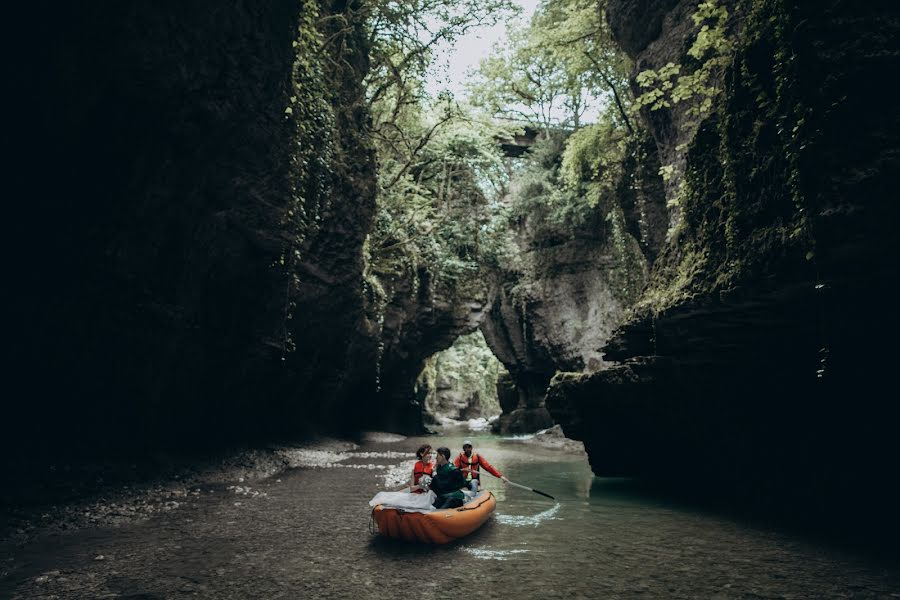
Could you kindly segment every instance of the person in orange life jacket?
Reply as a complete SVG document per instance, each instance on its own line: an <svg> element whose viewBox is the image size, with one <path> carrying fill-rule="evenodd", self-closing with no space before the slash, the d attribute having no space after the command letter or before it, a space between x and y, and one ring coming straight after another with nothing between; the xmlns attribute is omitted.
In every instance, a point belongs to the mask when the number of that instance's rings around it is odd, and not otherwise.
<svg viewBox="0 0 900 600"><path fill-rule="evenodd" d="M431 445L425 444L420 447L416 452L417 461L414 466L410 481L410 490L414 493L424 493L427 486L419 486L420 482L423 476L427 476L431 479L434 475L434 455Z"/></svg>
<svg viewBox="0 0 900 600"><path fill-rule="evenodd" d="M509 480L492 466L484 457L479 454L474 453L472 443L469 439L463 442L463 452L456 457L453 464L462 471L466 478L470 488L474 492L478 492L480 485L480 467L484 467L486 471L499 478L506 484Z"/></svg>

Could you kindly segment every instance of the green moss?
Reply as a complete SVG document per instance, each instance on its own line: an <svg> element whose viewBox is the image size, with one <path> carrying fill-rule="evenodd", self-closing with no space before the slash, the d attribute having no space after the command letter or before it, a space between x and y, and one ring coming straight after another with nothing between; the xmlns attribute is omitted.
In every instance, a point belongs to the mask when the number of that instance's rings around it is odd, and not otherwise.
<svg viewBox="0 0 900 600"><path fill-rule="evenodd" d="M749 0L738 5L747 16L741 37L737 40L734 61L726 73L724 92L711 117L704 121L689 146L679 202L683 211L683 222L656 266L651 281L636 310L660 312L695 295L726 291L751 278L772 271L774 264L813 254L814 243L807 217L811 209L800 166L812 142L804 125L812 111L805 106L798 88L797 62L793 61L792 14L783 0Z"/></svg>
<svg viewBox="0 0 900 600"><path fill-rule="evenodd" d="M318 25L320 15L318 3L312 0L303 0L295 38L292 43L294 54L290 91L283 112L284 118L292 129L295 143L290 149L291 195L284 208L281 218L284 246L275 266L285 273L285 282L281 345L284 352L294 352L296 346L289 323L296 308L295 296L301 282L296 266L302 259L303 243L314 234L322 219L322 214L331 194L331 185L335 154L336 124L330 100L332 93L325 74L322 49L323 37Z"/></svg>
<svg viewBox="0 0 900 600"><path fill-rule="evenodd" d="M329 194L330 173L335 159L334 149L336 136L335 123L331 100L333 93L324 70L323 37L318 25L320 15L318 3L312 0L304 0L301 17L293 44L295 59L293 66L291 95L284 111L285 118L290 121L295 130L296 144L291 160L296 180L292 202L285 214L285 219L291 223L294 235L293 245L297 249L321 220L321 213Z"/></svg>
<svg viewBox="0 0 900 600"><path fill-rule="evenodd" d="M616 257L616 268L604 271L611 290L624 306L631 306L638 297L647 280L647 262L637 240L626 231L626 225L624 213L620 205L616 204L611 207L605 219L609 226L611 247Z"/></svg>

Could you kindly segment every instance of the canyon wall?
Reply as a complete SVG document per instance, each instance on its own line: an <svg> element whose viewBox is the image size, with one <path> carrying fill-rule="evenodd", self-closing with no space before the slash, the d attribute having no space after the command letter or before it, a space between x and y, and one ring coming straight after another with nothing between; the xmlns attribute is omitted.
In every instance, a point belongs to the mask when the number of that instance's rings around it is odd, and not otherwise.
<svg viewBox="0 0 900 600"><path fill-rule="evenodd" d="M487 419L500 414L501 410L498 401L498 378L506 373L502 365L487 346L482 334L477 329L474 333L459 337L450 348L429 358L417 384L417 389L423 397L426 418L436 425L447 418L459 421L482 418Z"/></svg>
<svg viewBox="0 0 900 600"><path fill-rule="evenodd" d="M374 213L374 155L366 136L367 112L361 80L369 66L364 9L355 2L250 2L230 0L212 8L207 4L65 6L19 15L16 21L31 34L21 46L13 80L26 102L14 131L23 165L13 180L18 198L7 217L17 226L12 242L20 257L13 272L14 393L7 395L5 444L22 449L135 448L198 445L298 433L337 418L356 331L364 317L362 246Z"/></svg>
<svg viewBox="0 0 900 600"><path fill-rule="evenodd" d="M559 373L551 384L547 404L568 435L584 441L596 475L651 475L658 478L706 483L711 493L746 498L794 512L798 519L827 517L834 508L866 507L850 517L849 529L859 535L896 521L883 485L899 455L891 433L899 411L886 391L892 388L890 347L899 332L890 276L896 269L898 237L892 230L900 207L894 200L898 182L900 128L894 95L880 83L880 74L897 69L900 52L886 40L896 39L900 26L896 6L886 3L823 3L767 0L729 3L734 50L723 74L723 90L710 114L693 123L677 106L643 113L664 162L674 165L675 178L666 185L672 210L670 240L651 271L648 286L603 350L604 359L614 363L596 373ZM621 44L635 61L635 73L674 61L690 69L691 18L697 2L610 1L607 17Z"/></svg>
<svg viewBox="0 0 900 600"><path fill-rule="evenodd" d="M510 372L510 381L503 380L499 389L503 414L496 426L499 431L513 433L533 432L555 424L544 404L546 386L557 371L595 371L605 364L600 350L646 283L649 267L662 243L667 222L662 184L651 139L638 137L628 144L621 173L613 189L604 191L594 200L580 196L571 200L579 214L560 218L545 204L534 203L511 223L513 251L491 271L490 301L481 328L490 348ZM563 138L543 140L528 161L528 174L517 182L523 190L512 190L521 196L537 193L553 183L540 179L542 173L552 180L556 176Z"/></svg>
<svg viewBox="0 0 900 600"><path fill-rule="evenodd" d="M426 408L426 397L436 390L421 376L428 360L436 354L451 347L458 338L476 331L483 314L485 299L484 285L473 276L447 282L437 277L431 265L423 264L414 269L405 269L393 274L383 273L367 280L368 294L366 329L360 352L354 362L356 373L354 397L367 400L359 403L359 410L368 426L407 433L420 433L424 431L425 421L432 418Z"/></svg>

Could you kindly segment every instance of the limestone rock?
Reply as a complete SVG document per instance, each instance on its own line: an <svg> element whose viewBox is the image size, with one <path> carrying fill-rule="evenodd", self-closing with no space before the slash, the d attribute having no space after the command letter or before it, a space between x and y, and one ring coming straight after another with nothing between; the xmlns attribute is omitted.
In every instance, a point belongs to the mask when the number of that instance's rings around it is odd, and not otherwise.
<svg viewBox="0 0 900 600"><path fill-rule="evenodd" d="M600 475L650 475L676 482L708 483L707 493L758 502L806 518L830 519L846 511L867 516L851 525L855 533L898 525L895 508L886 500L881 481L899 459L891 428L898 418L898 406L878 390L891 388L891 345L900 332L889 276L900 253L892 223L898 222L900 207L893 199L898 185L900 126L887 96L868 84L887 68L900 64L900 54L883 46L899 32L895 9L878 3L832 5L775 2L749 4L724 81L726 85L713 119L688 127L676 113L646 114L664 161L683 161L674 185L683 186L680 225L652 269L646 291L604 348L605 367L593 373L561 373L550 384L546 405L567 436L584 441L594 472ZM681 59L692 3L681 2L666 14L658 37L642 49L645 24L633 21L611 24L636 60L636 68ZM613 2L621 16L646 2Z"/></svg>
<svg viewBox="0 0 900 600"><path fill-rule="evenodd" d="M514 234L518 263L495 271L491 280L488 304L480 327L488 344L510 373L518 394L517 401L506 388L500 393L504 414L495 426L502 432L532 432L549 427L553 422L544 407L544 397L548 383L556 371L597 370L603 366L602 348L644 285L650 264L662 241L667 220L658 168L651 173L646 173L646 165L652 164L652 156L644 161L629 161L615 195L589 211L582 221L575 224L554 222L540 214L529 215L520 222ZM652 155L655 150L649 140L644 140L644 150Z"/></svg>

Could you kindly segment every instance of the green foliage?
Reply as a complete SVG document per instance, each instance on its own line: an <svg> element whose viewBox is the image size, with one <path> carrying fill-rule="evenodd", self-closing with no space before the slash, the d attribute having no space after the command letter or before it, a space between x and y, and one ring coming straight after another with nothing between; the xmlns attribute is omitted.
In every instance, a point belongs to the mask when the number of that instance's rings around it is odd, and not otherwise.
<svg viewBox="0 0 900 600"><path fill-rule="evenodd" d="M433 61L436 50L443 44L451 44L475 27L492 25L520 9L510 0L413 0L402 2L391 0L376 0L371 2L370 39L374 42L370 55L371 65L367 82L370 100L374 104L390 96L396 104L421 102L424 98L421 83Z"/></svg>
<svg viewBox="0 0 900 600"><path fill-rule="evenodd" d="M433 382L447 382L464 399L475 398L479 409L483 416L497 415L501 412L497 395L497 379L505 369L487 345L480 330L471 334L459 337L451 347L431 357L428 365L433 371L431 375ZM436 402L433 398L430 403Z"/></svg>
<svg viewBox="0 0 900 600"><path fill-rule="evenodd" d="M746 15L741 35L725 46L706 40L703 44L714 54L724 48L731 53L723 78L722 90L714 108L719 118L702 123L689 147L680 196L685 220L668 252L657 262L654 280L638 307L658 312L697 295L704 295L741 286L743 281L778 271L774 264L785 259L793 261L791 268L815 259L815 246L810 219L814 199L809 192L821 178L820 160L810 156L816 149L816 112L810 105L810 90L804 89L802 67L796 48L797 25L790 3L780 0L753 0L745 3Z"/></svg>
<svg viewBox="0 0 900 600"><path fill-rule="evenodd" d="M424 92L423 82L438 46L451 43L474 27L492 24L517 9L509 0L475 1L427 0L399 3L383 0L371 4L370 36L373 42L367 87L372 119L372 131L379 160L377 208L374 225L366 244L368 276L418 278L422 268L435 280L449 284L473 277L478 268L478 256L485 237L482 233L488 202L484 192L494 185L503 186L504 171L493 136L498 128L475 122L470 112L447 96L431 99Z"/></svg>
<svg viewBox="0 0 900 600"><path fill-rule="evenodd" d="M623 168L628 138L607 119L574 132L568 139L562 156L561 171L562 181L568 188L581 191L586 181L593 184L593 192L589 197L589 202L596 204L599 200L600 195L612 193L623 174Z"/></svg>
<svg viewBox="0 0 900 600"><path fill-rule="evenodd" d="M615 105L621 123L631 127L626 113L628 61L612 41L601 11L594 0L548 0L542 4L529 26L512 26L502 46L495 48L491 56L483 61L468 90L475 103L483 107L492 115L520 119L546 130L555 127L580 127L588 106Z"/></svg>
<svg viewBox="0 0 900 600"><path fill-rule="evenodd" d="M542 135L535 143L514 180L509 197L509 218L515 223L528 228L533 236L542 237L540 233L551 234L569 230L582 224L593 211L592 203L579 194L583 190L578 186L566 185L561 172L562 158L568 136L562 131Z"/></svg>
<svg viewBox="0 0 900 600"><path fill-rule="evenodd" d="M486 109L488 113L497 116L518 119L548 129L554 126L568 126L578 122L584 111L586 100L580 80L569 76L550 48L534 45L530 41L531 29L509 30L508 41L503 47L495 48L491 56L483 60L476 78L469 86L469 93L476 103Z"/></svg>
<svg viewBox="0 0 900 600"><path fill-rule="evenodd" d="M328 176L333 158L333 145L335 123L331 105L331 95L321 56L323 36L318 26L319 18L318 3L312 0L305 0L296 38L293 43L295 49L292 79L292 93L285 111L285 118L289 118L296 129L298 141L293 160L298 179L297 194L294 199L295 205L288 210L288 217L297 219L302 225L297 229L305 236L316 226L319 206L328 193Z"/></svg>
<svg viewBox="0 0 900 600"><path fill-rule="evenodd" d="M286 242L275 265L285 273L285 304L283 316L281 345L284 352L293 352L295 346L288 323L296 306L294 295L300 282L295 265L301 258L301 249L305 241L315 234L330 195L335 156L335 118L332 106L333 86L325 68L324 37L318 1L303 0L300 19L292 45L294 49L290 94L283 110L284 118L293 129L295 141L290 158L293 175L292 193L283 213L281 224Z"/></svg>
<svg viewBox="0 0 900 600"><path fill-rule="evenodd" d="M403 111L402 128L387 128L378 139L380 160L378 206L375 224L369 239L369 262L374 273L395 275L424 266L435 278L445 282L456 282L477 272L484 246L492 241L485 231L490 215L490 202L484 190L493 185L503 186L504 169L498 147L493 137L494 128L477 124L458 107L446 103L440 109L426 112L410 109Z"/></svg>
<svg viewBox="0 0 900 600"><path fill-rule="evenodd" d="M370 292L382 303L387 301L394 279L412 278L415 284L425 272L430 285L445 285L454 290L480 280L485 268L510 272L518 270L525 244L554 244L587 224L610 231L611 243L625 266L615 289L632 290L646 269L632 259L641 255L616 198L616 187L622 185L636 132L630 120L629 62L613 43L603 15L593 0L546 0L528 27L510 31L507 43L484 60L469 89L474 106L465 106L448 95L429 99L422 82L435 48L444 41L452 41L471 27L509 12L510 3L499 0L485 4L471 0L461 5L442 0L431 3L398 4L383 2L373 5L373 63L368 85L373 134L379 159L377 215L365 248ZM510 162L501 156L497 140L521 132L523 122L541 132L526 158ZM583 117L589 104L600 110L596 123L584 126ZM491 117L516 117L514 123Z"/></svg>
<svg viewBox="0 0 900 600"><path fill-rule="evenodd" d="M731 59L734 43L729 33L731 25L729 11L716 0L706 0L700 4L692 17L698 30L687 55L689 62L685 64L668 63L657 70L645 70L636 75L636 82L644 90L637 100L637 105L654 110L669 108L682 103L688 103L686 114L693 119L701 119L713 110L715 100L721 92L721 75Z"/></svg>
<svg viewBox="0 0 900 600"><path fill-rule="evenodd" d="M608 212L614 189L621 179L628 141L634 132L628 113L632 100L628 94L627 77L630 65L611 38L603 13L594 0L548 0L543 2L529 25L509 33L507 42L482 63L469 89L475 103L494 116L515 118L543 131L527 156L514 171L509 193L493 221L492 230L500 232L507 228L506 239L495 245L497 264L515 265L515 232L528 230L528 236L538 240L568 235L594 215ZM601 108L597 122L584 127L583 118L586 108L591 105Z"/></svg>
<svg viewBox="0 0 900 600"><path fill-rule="evenodd" d="M593 0L549 0L542 4L532 23L531 32L534 45L548 49L571 81L570 88L584 90L588 103L598 107L607 106L601 112L617 126L626 126L630 131L631 125L626 111L631 100L628 91L628 78L631 68L630 61L613 40L605 19L605 2Z"/></svg>

